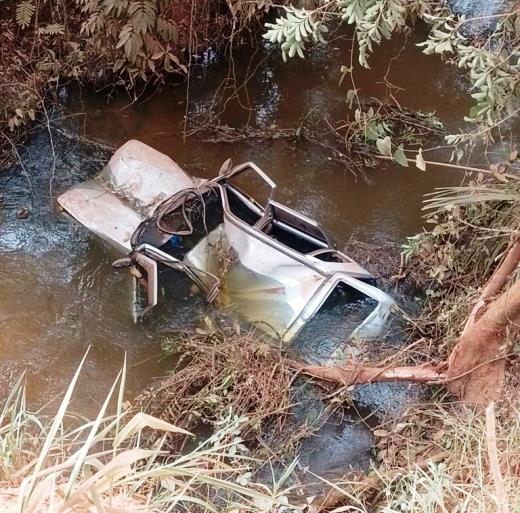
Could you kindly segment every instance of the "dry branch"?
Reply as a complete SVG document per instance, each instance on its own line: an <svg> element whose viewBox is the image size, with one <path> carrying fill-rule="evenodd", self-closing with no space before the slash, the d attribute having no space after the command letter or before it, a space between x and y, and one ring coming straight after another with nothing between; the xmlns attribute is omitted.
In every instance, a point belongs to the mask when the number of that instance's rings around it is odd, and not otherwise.
<svg viewBox="0 0 520 513"><path fill-rule="evenodd" d="M411 381L421 383L433 383L440 382L445 379L445 375L440 371L440 367L429 364L417 366L407 366L390 368L372 367L365 367L357 365L346 365L342 367L336 366L315 366L301 365L299 368L300 372L318 379L339 383L344 386L356 384L360 384L387 381Z"/></svg>

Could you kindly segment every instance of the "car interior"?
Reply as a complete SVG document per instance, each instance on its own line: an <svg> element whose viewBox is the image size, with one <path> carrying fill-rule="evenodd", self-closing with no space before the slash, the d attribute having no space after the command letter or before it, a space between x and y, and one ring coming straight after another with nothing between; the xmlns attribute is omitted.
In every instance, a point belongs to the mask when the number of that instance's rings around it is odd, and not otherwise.
<svg viewBox="0 0 520 513"><path fill-rule="evenodd" d="M132 238L133 248L146 242L181 260L203 237L224 222L224 211L226 207L232 216L283 245L302 254L318 253L317 258L334 261L340 260L331 256L331 252L321 252L331 248L330 241L316 222L267 197L264 205L237 184L233 175L220 177L218 181L207 182L197 189L184 190L165 201L157 210L152 217L143 222ZM252 168L246 168L237 173L242 177L250 171L255 172Z"/></svg>

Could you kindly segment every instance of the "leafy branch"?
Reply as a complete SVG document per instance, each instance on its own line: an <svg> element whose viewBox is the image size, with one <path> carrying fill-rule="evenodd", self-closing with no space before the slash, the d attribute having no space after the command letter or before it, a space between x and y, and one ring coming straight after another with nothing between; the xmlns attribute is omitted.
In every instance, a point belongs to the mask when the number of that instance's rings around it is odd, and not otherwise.
<svg viewBox="0 0 520 513"><path fill-rule="evenodd" d="M287 57L292 58L297 54L304 59L305 42L326 42L322 34L328 32L328 28L323 22L323 17L317 18L317 11L307 10L303 8L299 9L292 7L285 7L286 15L283 17L278 18L275 23L266 23L267 31L263 37L273 43L278 43L281 47L283 61L287 61Z"/></svg>
<svg viewBox="0 0 520 513"><path fill-rule="evenodd" d="M385 39L390 39L393 33L408 30L408 22L420 19L430 27L426 40L419 44L425 54L435 54L465 70L472 84L471 97L476 101L464 121L474 124L477 130L445 136L447 143L456 146L471 144L482 139L492 139L494 130L512 119L520 109L520 9L492 17L497 19L496 27L484 41L467 36L464 29L471 20L453 14L439 3L425 0L334 0L315 10L297 9L293 7L284 7L284 14L273 23L268 23L265 38L280 45L284 60L297 55L304 58L305 42L324 43L323 33L327 32L327 26L334 21L354 26L360 65L369 68L368 59L375 47ZM460 160L464 151L457 147L453 156Z"/></svg>

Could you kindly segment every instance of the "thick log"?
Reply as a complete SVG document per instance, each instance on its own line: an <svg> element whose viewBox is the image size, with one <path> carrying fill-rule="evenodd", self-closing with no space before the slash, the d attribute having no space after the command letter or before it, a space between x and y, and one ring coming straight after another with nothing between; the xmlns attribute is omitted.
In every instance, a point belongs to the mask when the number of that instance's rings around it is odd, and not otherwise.
<svg viewBox="0 0 520 513"><path fill-rule="evenodd" d="M504 380L505 368L505 359L499 357L505 355L507 343L506 336L508 327L515 329L515 325L520 319L520 281L517 281L490 304L482 317L467 329L460 338L458 343L450 356L447 377L449 382L448 387L451 392L467 402L485 404L497 398Z"/></svg>
<svg viewBox="0 0 520 513"><path fill-rule="evenodd" d="M506 284L511 274L515 271L519 264L520 260L520 239L516 239L512 243L505 257L495 271L482 290L480 297L473 307L465 324L462 334L463 335L474 325L480 312L485 305L487 301L500 292Z"/></svg>

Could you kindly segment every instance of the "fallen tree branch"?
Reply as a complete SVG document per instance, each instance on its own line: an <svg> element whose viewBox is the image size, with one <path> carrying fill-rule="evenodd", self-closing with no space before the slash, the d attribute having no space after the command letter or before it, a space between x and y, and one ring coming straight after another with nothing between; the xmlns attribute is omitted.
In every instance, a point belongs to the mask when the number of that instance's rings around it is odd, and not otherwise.
<svg viewBox="0 0 520 513"><path fill-rule="evenodd" d="M430 364L415 366L407 366L390 368L372 367L365 367L358 365L346 365L342 367L336 366L304 365L299 364L298 368L301 373L320 379L339 383L345 386L349 385L389 381L411 381L421 383L439 383L446 379L446 375L439 370L443 367Z"/></svg>
<svg viewBox="0 0 520 513"><path fill-rule="evenodd" d="M506 359L516 353L508 353L483 361L459 374L448 377L444 371L448 368L448 364L443 361L436 364L430 363L416 366L386 367L364 367L360 365L333 366L309 365L290 359L284 360L292 367L302 373L321 380L338 383L344 386L380 382L410 381L427 384L446 384L464 378L486 366Z"/></svg>

